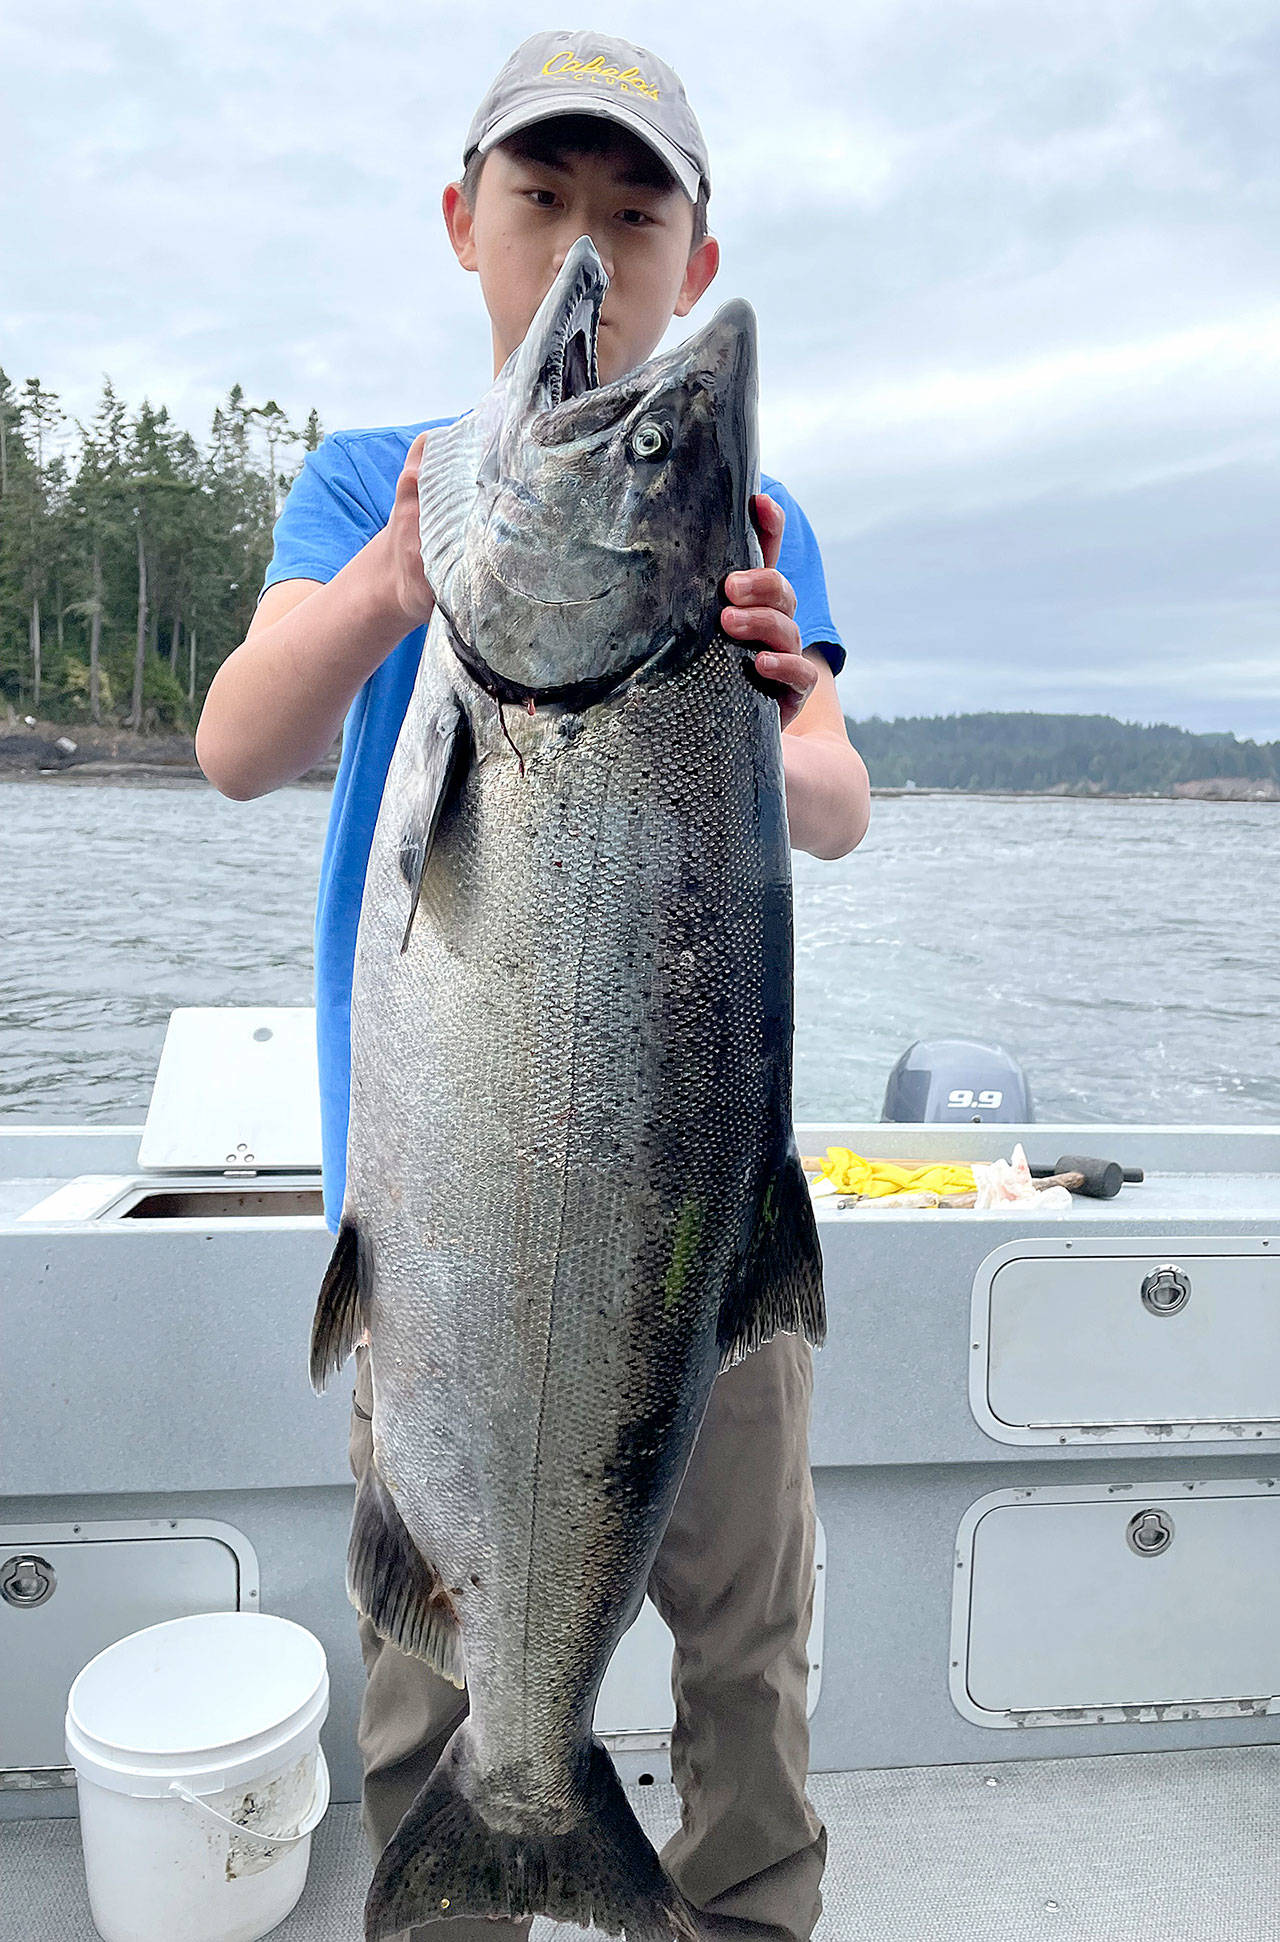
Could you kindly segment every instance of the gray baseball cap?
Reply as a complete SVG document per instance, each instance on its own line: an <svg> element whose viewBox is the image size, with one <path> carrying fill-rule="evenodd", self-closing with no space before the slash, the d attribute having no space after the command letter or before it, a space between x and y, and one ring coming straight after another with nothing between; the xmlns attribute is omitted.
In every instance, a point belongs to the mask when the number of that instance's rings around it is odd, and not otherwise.
<svg viewBox="0 0 1280 1942"><path fill-rule="evenodd" d="M696 201L700 186L710 192L709 163L705 141L675 71L651 53L622 39L586 30L544 32L527 39L504 64L473 118L464 147L464 166L474 153L486 154L498 143L527 126L556 116L581 115L607 118L635 134L661 158L691 201Z"/></svg>

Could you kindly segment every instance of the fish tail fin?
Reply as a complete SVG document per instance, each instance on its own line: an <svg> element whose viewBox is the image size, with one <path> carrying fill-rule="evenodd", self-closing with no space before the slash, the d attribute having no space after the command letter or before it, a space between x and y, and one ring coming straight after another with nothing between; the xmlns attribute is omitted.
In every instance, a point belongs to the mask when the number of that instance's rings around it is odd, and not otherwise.
<svg viewBox="0 0 1280 1942"><path fill-rule="evenodd" d="M365 1942L387 1942L401 1930L462 1918L545 1916L625 1936L628 1942L699 1942L695 1912L671 1882L633 1812L608 1755L598 1741L589 1742L573 1822L566 1827L494 1826L466 1791L469 1751L464 1723L405 1816L377 1865L365 1907Z"/></svg>

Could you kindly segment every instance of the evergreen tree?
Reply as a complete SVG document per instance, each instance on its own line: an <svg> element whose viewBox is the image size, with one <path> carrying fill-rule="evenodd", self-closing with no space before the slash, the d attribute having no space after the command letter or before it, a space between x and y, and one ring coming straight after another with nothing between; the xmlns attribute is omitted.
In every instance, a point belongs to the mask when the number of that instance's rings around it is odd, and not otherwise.
<svg viewBox="0 0 1280 1942"><path fill-rule="evenodd" d="M23 589L27 613L31 706L39 711L43 678L43 631L42 602L47 603L49 587L59 583L63 537L62 513L66 482L65 462L52 458L52 442L62 422L57 394L44 390L38 378L26 379L18 401L18 421L25 438L28 465L17 474L18 495L14 510L20 537Z"/></svg>
<svg viewBox="0 0 1280 1942"><path fill-rule="evenodd" d="M270 552L272 522L281 491L290 483L281 463L295 437L278 404L253 407L237 385L216 412L207 445L175 427L166 409L145 401L133 418L107 378L90 424L72 423L77 448L69 456L57 398L35 379L18 388L0 370L0 697L33 711L38 704L54 717L105 720L125 714L134 725L192 724L206 683L247 631ZM320 437L318 417L312 412L306 437ZM266 444L266 464L255 456L255 441Z"/></svg>
<svg viewBox="0 0 1280 1942"><path fill-rule="evenodd" d="M183 476L184 441L171 424L166 408L155 409L145 400L130 431L127 473L138 570L131 702L126 724L136 730L144 725L144 694L153 721L181 719L181 691L174 679L161 680L158 657L161 608L164 601L177 602L183 583L184 550L190 522L186 500L199 489L197 480Z"/></svg>
<svg viewBox="0 0 1280 1942"><path fill-rule="evenodd" d="M76 712L82 700L93 723L100 723L104 705L109 708L113 699L110 682L102 664L103 627L108 617L108 575L118 580L120 558L129 542L128 432L126 408L115 392L109 377L104 377L100 402L89 427L78 426L82 442L81 460L70 496L79 536L78 557L82 585L87 577L87 591L70 611L88 625L87 662L70 661L63 676L63 697L69 709Z"/></svg>
<svg viewBox="0 0 1280 1942"><path fill-rule="evenodd" d="M9 438L17 430L19 423L19 409L18 400L7 374L0 368L0 502L8 489L8 462Z"/></svg>
<svg viewBox="0 0 1280 1942"><path fill-rule="evenodd" d="M34 491L34 470L22 430L18 395L6 373L0 369L0 687L11 699L21 701L25 695L28 652L26 640L28 610L26 592L32 511L27 499Z"/></svg>
<svg viewBox="0 0 1280 1942"><path fill-rule="evenodd" d="M286 414L274 400L268 400L264 406L254 408L248 415L258 421L268 451L268 476L271 483L273 524L279 513L279 489L282 484L287 487L287 480L282 479L279 472L277 454L282 448L298 443L301 435L288 424Z"/></svg>

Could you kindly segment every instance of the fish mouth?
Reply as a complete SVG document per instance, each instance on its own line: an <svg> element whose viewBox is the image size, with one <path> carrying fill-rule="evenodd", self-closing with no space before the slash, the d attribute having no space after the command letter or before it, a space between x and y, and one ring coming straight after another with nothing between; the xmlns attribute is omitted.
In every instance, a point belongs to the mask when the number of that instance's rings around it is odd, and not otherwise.
<svg viewBox="0 0 1280 1942"><path fill-rule="evenodd" d="M504 430L508 438L517 434L528 415L554 410L598 387L597 347L600 313L609 280L590 238L584 235L572 245L554 282L543 301L514 359L508 391Z"/></svg>
<svg viewBox="0 0 1280 1942"><path fill-rule="evenodd" d="M548 409L553 409L596 388L598 384L597 346L599 323L599 308L584 295L565 319L560 334L564 341L553 348L547 373Z"/></svg>
<svg viewBox="0 0 1280 1942"><path fill-rule="evenodd" d="M501 479L520 476L520 453L528 426L595 391L599 385L597 349L600 314L609 279L589 236L583 235L572 246L513 359L499 452L491 453L485 481L495 490L487 515L483 554L487 568L504 589L546 608L592 605L614 590L609 570L586 586L574 588L567 598L556 599L520 583L521 577L503 568L503 539L516 541L518 551L537 539L520 521L520 494L503 493Z"/></svg>

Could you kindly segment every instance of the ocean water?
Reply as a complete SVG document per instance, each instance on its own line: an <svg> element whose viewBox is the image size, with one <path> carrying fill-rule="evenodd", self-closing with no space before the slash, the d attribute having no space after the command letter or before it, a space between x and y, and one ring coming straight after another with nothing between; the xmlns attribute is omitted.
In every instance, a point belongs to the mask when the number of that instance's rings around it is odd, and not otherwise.
<svg viewBox="0 0 1280 1942"><path fill-rule="evenodd" d="M1273 894L1280 805L989 799L922 795L876 799L864 844L837 864L796 856L796 1115L797 1119L878 1119L888 1072L903 1049L919 1037L964 1035L1004 1045L1026 1067L1039 1119L1211 1124L1280 1121L1280 912ZM170 1009L189 1004L310 1004L312 913L328 796L292 788L250 804L231 804L200 783L132 786L52 782L0 783L0 1116L44 1123L141 1121Z"/></svg>

